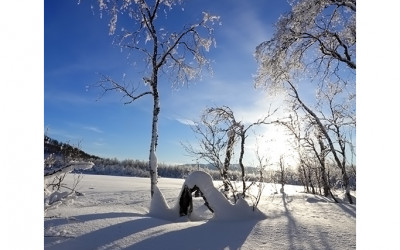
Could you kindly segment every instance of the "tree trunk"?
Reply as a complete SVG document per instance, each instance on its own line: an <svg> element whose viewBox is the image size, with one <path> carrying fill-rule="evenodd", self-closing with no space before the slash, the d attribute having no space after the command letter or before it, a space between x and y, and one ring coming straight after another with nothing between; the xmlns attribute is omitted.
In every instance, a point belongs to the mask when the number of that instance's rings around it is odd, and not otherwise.
<svg viewBox="0 0 400 250"><path fill-rule="evenodd" d="M179 199L179 210L180 216L184 216L189 214L192 213L193 209L192 191L185 185L182 190L182 193Z"/></svg>
<svg viewBox="0 0 400 250"><path fill-rule="evenodd" d="M315 194L315 191L314 186L312 181L312 177L310 167L308 167L308 179L311 187L312 193L313 194Z"/></svg>
<svg viewBox="0 0 400 250"><path fill-rule="evenodd" d="M321 136L318 136L318 143L320 147L320 153L318 159L320 163L321 176L322 180L324 195L326 197L328 197L330 193L330 188L326 172L325 161L325 153L326 147L323 141Z"/></svg>
<svg viewBox="0 0 400 250"><path fill-rule="evenodd" d="M153 98L154 104L153 109L152 130L149 161L149 168L151 183L151 197L153 197L155 186L157 185L158 179L157 172L158 164L156 155L156 151L158 138L158 116L160 111L159 102L159 97L157 87L157 83L155 80L152 85L153 91Z"/></svg>
<svg viewBox="0 0 400 250"><path fill-rule="evenodd" d="M318 172L318 169L316 169L315 172L315 176L317 183L318 190L320 195L322 195L321 189L322 191L321 184L321 180L320 176Z"/></svg>
<svg viewBox="0 0 400 250"><path fill-rule="evenodd" d="M350 193L350 189L349 178L345 169L343 167L342 171L342 175L343 183L345 188L345 192L347 199L348 199L350 204L353 204L352 198Z"/></svg>
<svg viewBox="0 0 400 250"><path fill-rule="evenodd" d="M322 179L324 195L326 197L328 197L330 189L326 173L325 168L325 166L321 166L320 170L321 170Z"/></svg>
<svg viewBox="0 0 400 250"><path fill-rule="evenodd" d="M245 194L246 192L245 172L245 169L243 163L244 149L245 139L245 135L243 131L240 135L241 137L241 148L239 160L239 164L241 168L242 176L242 180L243 186L242 191L243 189L242 195L244 199L246 196Z"/></svg>
<svg viewBox="0 0 400 250"><path fill-rule="evenodd" d="M223 167L223 172L222 170L223 175L222 178L223 176L224 189L226 192L229 191L228 176L228 171L232 154L234 143L235 135L234 131L230 131L232 130L228 131L228 142L226 152L226 154Z"/></svg>
<svg viewBox="0 0 400 250"><path fill-rule="evenodd" d="M306 188L306 192L309 193L310 193L309 186L309 180L306 173L306 170L303 164L302 167L301 167L305 182Z"/></svg>

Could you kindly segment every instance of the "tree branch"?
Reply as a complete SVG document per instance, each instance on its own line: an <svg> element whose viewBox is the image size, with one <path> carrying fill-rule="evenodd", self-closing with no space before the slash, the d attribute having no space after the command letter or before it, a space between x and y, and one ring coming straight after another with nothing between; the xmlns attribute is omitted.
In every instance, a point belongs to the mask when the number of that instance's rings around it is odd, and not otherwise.
<svg viewBox="0 0 400 250"><path fill-rule="evenodd" d="M127 97L131 100L123 103L125 104L129 104L142 97L146 95L153 95L153 92L149 91L144 92L138 95L134 95L133 93L134 93L136 89L134 89L130 91L124 86L123 86L109 77L104 75L101 75L102 79L100 80L99 85L104 91L103 96L106 92L111 91L116 91L121 92L123 93L123 97ZM112 87L107 86L109 83Z"/></svg>

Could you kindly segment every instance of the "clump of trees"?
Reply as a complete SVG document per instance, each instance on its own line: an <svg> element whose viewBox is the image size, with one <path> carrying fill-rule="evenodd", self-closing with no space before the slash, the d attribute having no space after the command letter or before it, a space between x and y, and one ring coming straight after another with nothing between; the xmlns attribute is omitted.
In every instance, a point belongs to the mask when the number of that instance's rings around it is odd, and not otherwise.
<svg viewBox="0 0 400 250"><path fill-rule="evenodd" d="M313 173L320 175L325 195L330 195L330 188L327 177L326 164L328 160L332 161L341 173L342 181L349 203L353 203L350 193L350 180L348 172L355 146L352 138L355 134L356 122L355 102L356 38L356 0L350 0L338 1L334 0L297 0L292 2L292 10L288 13L281 16L276 25L275 32L271 39L260 44L256 49L256 59L260 62L255 84L259 87L263 86L270 90L284 90L287 94L289 105L292 109L289 117L279 122L288 129L296 139L303 179L306 183L311 185L310 178L312 166L319 165L318 171ZM312 87L317 91L313 105L303 97L301 91Z"/></svg>
<svg viewBox="0 0 400 250"><path fill-rule="evenodd" d="M87 174L105 175L124 176L145 177L149 177L148 166L148 161L125 159L127 160L123 160L104 158L100 158L92 161L94 165L92 168L81 171L80 172ZM176 165L172 165L164 163L159 163L158 170L158 176L168 178L186 178L191 172L200 170L207 173L215 180L222 180L219 170L215 169L211 165L202 164L201 166L194 164ZM231 167L229 174L229 181L240 181L242 173L240 169L236 167ZM252 182L258 180L258 173L256 168L246 167L246 176L248 181Z"/></svg>
<svg viewBox="0 0 400 250"><path fill-rule="evenodd" d="M270 112L262 118L250 124L245 124L241 121L237 120L232 110L228 106L214 107L205 109L199 122L192 126L192 130L196 135L198 142L197 146L182 144L186 151L191 155L195 157L206 161L219 171L222 180L224 185L223 192L228 199L231 192L233 200L235 204L239 197L245 198L247 194L247 190L258 181L258 183L263 182L262 170L265 166L260 162L258 171L259 177L248 185L249 179L248 174L244 165L243 161L245 153L245 143L248 135L247 132L254 126L270 124L269 118L273 115L275 111ZM236 185L233 181L231 168L232 162L232 158L235 152L235 147L239 142L239 156L238 163L240 170L241 191L239 191ZM258 187L262 190L262 184Z"/></svg>

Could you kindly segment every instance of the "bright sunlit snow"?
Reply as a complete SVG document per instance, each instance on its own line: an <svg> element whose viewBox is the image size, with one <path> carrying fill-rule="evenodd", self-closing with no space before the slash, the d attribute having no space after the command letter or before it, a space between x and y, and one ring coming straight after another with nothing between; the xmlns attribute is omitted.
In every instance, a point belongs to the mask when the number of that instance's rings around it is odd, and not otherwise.
<svg viewBox="0 0 400 250"><path fill-rule="evenodd" d="M150 199L150 180L146 178L84 175L77 188L83 196L69 196L59 204L46 210L44 224L45 249L208 249L341 249L356 249L356 205L349 205L343 198L342 192L336 191L341 203L335 204L332 199L304 193L302 186L285 185L285 194L280 194L280 184L266 184L258 208L263 216L248 217L253 212L244 213L251 205L251 201L239 200L234 206L219 198L220 194L217 190L222 184L218 181L213 181L213 186L207 185L212 180L205 173L195 173L186 180L186 185L206 185L202 190L207 196L209 203L215 206L216 214L211 214L202 204L202 198L193 198L194 207L192 216L179 217L179 210L176 206L178 198L185 180L179 179L160 178L153 200L156 207L149 215ZM77 177L69 173L65 182L72 185ZM223 208L230 212L224 213ZM225 217L224 221L218 218Z"/></svg>
<svg viewBox="0 0 400 250"><path fill-rule="evenodd" d="M201 191L206 198L210 206L213 210L214 215L212 216L212 220L235 220L258 219L262 219L266 216L256 208L253 211L253 207L248 204L246 200L242 199L239 199L236 204L231 204L218 189L214 187L212 177L208 174L202 171L194 171L184 180L183 186L185 185L190 189L195 186L199 187ZM160 190L156 188L150 207L150 215L158 218L167 219L179 219L179 198L181 193L178 195L174 205L170 208ZM189 219L196 218L203 218L204 209L200 213L195 209L191 215L190 213Z"/></svg>

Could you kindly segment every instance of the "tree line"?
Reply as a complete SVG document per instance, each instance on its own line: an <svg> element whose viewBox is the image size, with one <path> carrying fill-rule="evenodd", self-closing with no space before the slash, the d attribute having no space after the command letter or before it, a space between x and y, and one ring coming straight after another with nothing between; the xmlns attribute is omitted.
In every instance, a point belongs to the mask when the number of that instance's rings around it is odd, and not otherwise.
<svg viewBox="0 0 400 250"><path fill-rule="evenodd" d="M148 161L128 159L122 160L115 158L104 158L89 154L78 148L64 142L60 142L45 135L44 140L45 169L57 169L62 165L68 162L62 162L62 159L68 159L68 161L92 161L93 167L83 170L77 169L70 171L73 173L80 173L102 175L127 176L149 178ZM317 165L310 165L310 168L290 168L283 166L277 169L269 168L263 169L263 182L280 184L283 183L291 185L303 185L306 192L317 194L323 194L323 188L320 170ZM175 165L164 163L159 163L158 176L166 178L184 178L194 171L201 170L210 174L214 180L224 180L219 169L210 164L189 164ZM333 164L328 164L327 170L328 180L331 187L336 188L342 188L341 176ZM236 166L232 164L228 169L227 177L230 182L243 182L241 166ZM246 176L245 181L250 182L260 181L256 166L245 167ZM350 171L350 184L352 189L356 190L356 183L355 166L351 166L354 171ZM49 158L55 158L54 155L58 156L58 163L54 164L50 168Z"/></svg>

